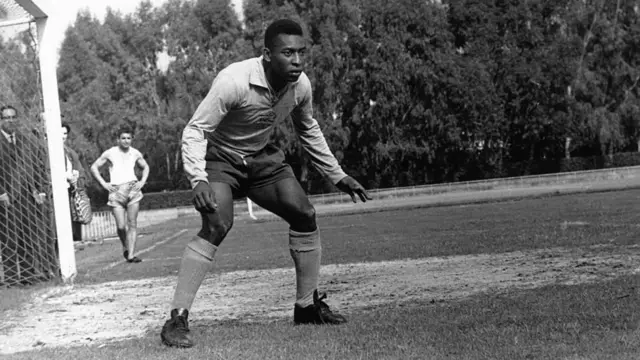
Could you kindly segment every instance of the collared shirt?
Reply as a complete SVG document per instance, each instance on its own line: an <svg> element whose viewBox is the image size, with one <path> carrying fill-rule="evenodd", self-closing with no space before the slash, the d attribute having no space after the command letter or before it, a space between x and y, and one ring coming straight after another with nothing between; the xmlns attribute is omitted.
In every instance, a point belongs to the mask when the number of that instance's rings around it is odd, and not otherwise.
<svg viewBox="0 0 640 360"><path fill-rule="evenodd" d="M15 144L15 134L10 134L4 131L5 130L0 130L0 131L9 143L14 144Z"/></svg>
<svg viewBox="0 0 640 360"><path fill-rule="evenodd" d="M290 83L278 94L274 93L267 81L261 57L235 63L222 70L214 80L209 92L200 104L184 130L182 138L182 151L185 172L193 187L199 181L207 181L205 154L207 150L207 142L223 151L243 157L251 155L263 149L268 143L272 131L276 123L284 120L290 115L296 132L304 148L310 156L315 167L335 184L346 176L329 148L317 122L313 117L311 84L306 74L302 73L296 82Z"/></svg>

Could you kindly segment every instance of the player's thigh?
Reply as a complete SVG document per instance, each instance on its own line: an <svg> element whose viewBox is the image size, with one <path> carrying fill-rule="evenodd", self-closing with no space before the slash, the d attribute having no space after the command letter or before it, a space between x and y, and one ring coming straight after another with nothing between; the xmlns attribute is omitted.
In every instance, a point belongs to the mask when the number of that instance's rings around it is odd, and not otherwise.
<svg viewBox="0 0 640 360"><path fill-rule="evenodd" d="M220 182L211 182L209 185L213 191L217 208L215 212L201 212L202 222L202 229L198 235L208 240L217 246L224 238L233 225L234 207L233 195L231 185Z"/></svg>
<svg viewBox="0 0 640 360"><path fill-rule="evenodd" d="M283 178L274 183L249 190L248 197L257 204L263 208L279 216L289 223L293 230L304 232L309 231L314 231L316 227L315 220L315 210L308 197L298 181L294 178Z"/></svg>
<svg viewBox="0 0 640 360"><path fill-rule="evenodd" d="M112 206L112 213L114 216L116 222L116 226L121 229L126 227L127 215L127 210L123 207L118 206L114 206L113 208Z"/></svg>

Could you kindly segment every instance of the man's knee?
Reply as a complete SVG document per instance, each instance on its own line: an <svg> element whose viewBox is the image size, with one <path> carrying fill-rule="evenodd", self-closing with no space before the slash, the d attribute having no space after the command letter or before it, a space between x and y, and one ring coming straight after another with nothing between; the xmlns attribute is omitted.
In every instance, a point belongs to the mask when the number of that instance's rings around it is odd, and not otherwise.
<svg viewBox="0 0 640 360"><path fill-rule="evenodd" d="M233 217L227 218L223 217L218 214L213 214L208 216L204 222L202 228L198 235L202 238L207 240L213 244L217 246L224 238L233 226Z"/></svg>
<svg viewBox="0 0 640 360"><path fill-rule="evenodd" d="M308 222L312 222L315 223L316 215L316 211L314 207L311 203L307 203L303 208L301 211L301 218Z"/></svg>
<svg viewBox="0 0 640 360"><path fill-rule="evenodd" d="M128 218L127 225L129 229L133 229L137 228L137 220L135 219L129 219Z"/></svg>
<svg viewBox="0 0 640 360"><path fill-rule="evenodd" d="M289 221L291 229L302 232L311 232L317 230L316 221L316 212L314 207L311 203L307 201L307 202L298 207L293 215Z"/></svg>

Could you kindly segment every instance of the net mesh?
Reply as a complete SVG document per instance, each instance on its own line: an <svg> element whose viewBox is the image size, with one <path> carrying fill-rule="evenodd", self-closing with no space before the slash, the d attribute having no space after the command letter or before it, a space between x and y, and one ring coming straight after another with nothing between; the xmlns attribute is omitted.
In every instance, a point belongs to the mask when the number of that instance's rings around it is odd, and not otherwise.
<svg viewBox="0 0 640 360"><path fill-rule="evenodd" d="M57 278L59 273L50 177L46 139L42 114L43 106L38 57L38 48L36 27L32 16L15 1L0 0L0 27L2 31L0 41L0 106L2 110L0 120L0 195L3 199L0 204L0 286L28 285ZM31 19L25 22L20 19Z"/></svg>

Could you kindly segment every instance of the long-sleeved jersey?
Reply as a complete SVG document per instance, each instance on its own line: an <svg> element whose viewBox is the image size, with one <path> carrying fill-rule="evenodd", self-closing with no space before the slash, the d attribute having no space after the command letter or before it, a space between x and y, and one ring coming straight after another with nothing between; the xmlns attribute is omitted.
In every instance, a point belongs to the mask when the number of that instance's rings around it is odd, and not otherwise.
<svg viewBox="0 0 640 360"><path fill-rule="evenodd" d="M296 132L304 148L310 156L315 167L335 184L346 176L328 146L317 121L313 118L312 97L312 88L308 78L303 72L297 82L289 83L279 94L275 94L268 84L262 63L262 58L254 58L232 64L222 70L214 80L209 92L200 104L183 132L182 139L182 149L184 168L187 176L193 186L200 181L207 181L206 166L206 158L208 145L244 158L261 150L267 145L275 124L290 115Z"/></svg>

